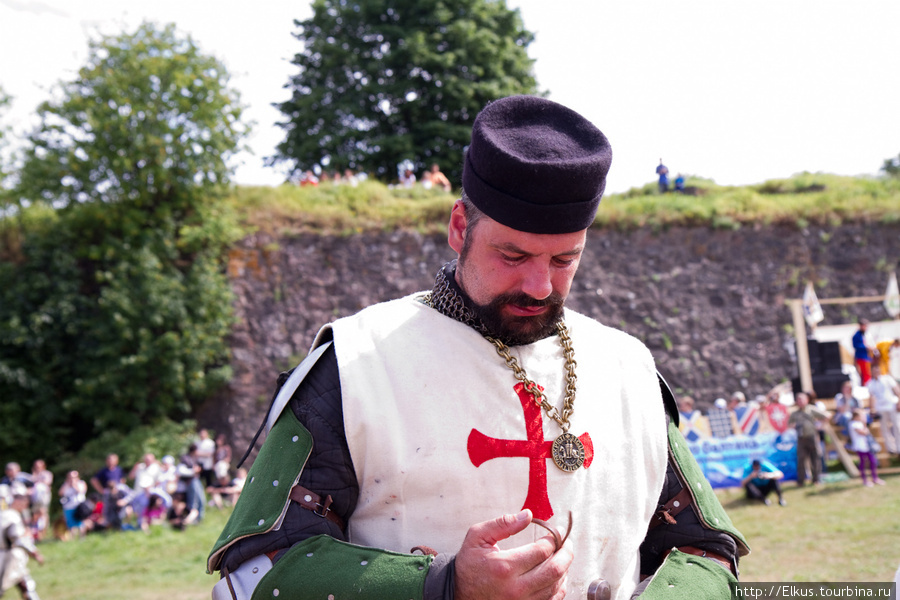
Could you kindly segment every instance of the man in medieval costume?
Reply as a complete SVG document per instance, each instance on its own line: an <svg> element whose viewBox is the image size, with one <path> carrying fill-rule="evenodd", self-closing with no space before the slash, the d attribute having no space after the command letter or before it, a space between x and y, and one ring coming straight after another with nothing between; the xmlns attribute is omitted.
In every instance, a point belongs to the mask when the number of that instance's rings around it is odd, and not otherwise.
<svg viewBox="0 0 900 600"><path fill-rule="evenodd" d="M0 503L8 507L0 510L0 598L8 591L14 588L18 589L23 600L39 600L35 583L29 572L28 565L29 558L34 558L39 564L43 564L43 556L36 547L29 528L25 524L21 513L29 506L29 497L20 493L11 494L8 498L0 498Z"/></svg>
<svg viewBox="0 0 900 600"><path fill-rule="evenodd" d="M580 114L544 98L516 96L493 101L476 117L463 171L462 194L450 214L448 241L459 257L439 270L432 290L373 306L321 328L306 360L281 381L265 424L268 436L250 471L242 496L209 558L208 568L222 573L213 598L414 598L418 599L593 598L723 598L737 577L737 558L748 551L678 432L678 414L672 394L658 375L650 351L636 339L563 307L603 192L612 155L608 139Z"/></svg>

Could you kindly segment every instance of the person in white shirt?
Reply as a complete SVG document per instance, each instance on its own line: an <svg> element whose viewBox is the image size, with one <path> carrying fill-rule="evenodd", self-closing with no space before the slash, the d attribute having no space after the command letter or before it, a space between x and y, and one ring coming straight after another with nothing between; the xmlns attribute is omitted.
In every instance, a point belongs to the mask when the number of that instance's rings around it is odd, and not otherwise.
<svg viewBox="0 0 900 600"><path fill-rule="evenodd" d="M878 415L881 421L881 430L888 452L892 454L900 453L900 415L898 411L898 396L900 396L900 387L894 379L889 375L882 373L880 365L876 363L872 365L872 378L866 385L871 397L871 409L873 416Z"/></svg>
<svg viewBox="0 0 900 600"><path fill-rule="evenodd" d="M198 431L199 439L197 442L197 452L196 456L201 469L200 476L205 487L211 485L215 480L214 469L216 446L215 441L211 438L207 429L202 429Z"/></svg>

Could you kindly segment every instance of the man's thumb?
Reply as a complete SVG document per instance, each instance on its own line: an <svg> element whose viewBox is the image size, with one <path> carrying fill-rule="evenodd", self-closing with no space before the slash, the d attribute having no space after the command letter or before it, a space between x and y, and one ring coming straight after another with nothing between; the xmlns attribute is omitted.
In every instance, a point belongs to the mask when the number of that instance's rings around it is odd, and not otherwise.
<svg viewBox="0 0 900 600"><path fill-rule="evenodd" d="M493 520L487 521L482 523L479 532L482 544L493 545L500 541L508 538L524 530L532 522L532 512L528 509L524 509L518 513L503 515Z"/></svg>

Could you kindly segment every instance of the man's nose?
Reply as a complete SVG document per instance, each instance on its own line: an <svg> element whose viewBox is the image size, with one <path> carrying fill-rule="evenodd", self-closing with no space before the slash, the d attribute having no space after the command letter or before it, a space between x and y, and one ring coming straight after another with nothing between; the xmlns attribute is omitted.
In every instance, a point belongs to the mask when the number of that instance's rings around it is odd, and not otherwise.
<svg viewBox="0 0 900 600"><path fill-rule="evenodd" d="M550 296L553 290L550 270L549 265L537 264L531 264L525 276L522 287L522 291L533 298L538 300L542 300Z"/></svg>

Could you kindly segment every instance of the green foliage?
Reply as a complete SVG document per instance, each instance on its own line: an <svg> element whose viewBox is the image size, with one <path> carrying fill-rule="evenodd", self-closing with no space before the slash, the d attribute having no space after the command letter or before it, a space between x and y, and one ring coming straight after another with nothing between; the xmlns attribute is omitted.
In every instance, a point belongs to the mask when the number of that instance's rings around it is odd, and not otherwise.
<svg viewBox="0 0 900 600"><path fill-rule="evenodd" d="M900 154L896 158L886 159L882 165L881 169L884 173L890 177L895 178L900 178Z"/></svg>
<svg viewBox="0 0 900 600"><path fill-rule="evenodd" d="M382 180L395 178L398 163L409 158L417 172L437 162L452 182L459 182L463 147L468 144L473 119L486 102L507 95L537 93L537 87L527 49L534 36L524 29L518 10L509 10L504 0L314 0L312 18L297 23L303 48L292 61L301 71L291 79L292 98L278 106L287 119L281 124L286 134L271 162L288 161L296 173L319 165L341 171L347 168L369 172Z"/></svg>
<svg viewBox="0 0 900 600"><path fill-rule="evenodd" d="M0 207L4 206L9 202L5 198L7 192L5 187L6 179L9 174L9 167L6 163L9 158L2 153L9 144L10 126L4 120L5 114L11 102L11 97L6 94L2 86L0 86Z"/></svg>
<svg viewBox="0 0 900 600"><path fill-rule="evenodd" d="M41 105L42 125L30 135L19 186L14 190L17 208L0 227L0 385L0 454L50 457L76 450L102 432L126 432L164 418L179 420L230 377L225 340L232 322L231 292L224 274L224 247L241 235L234 214L222 200L228 175L225 158L236 149L242 131L236 97L226 86L228 75L218 62L200 54L191 42L177 38L171 25L159 31L145 23L136 32L91 43L89 62L74 81L64 84L60 102Z"/></svg>
<svg viewBox="0 0 900 600"><path fill-rule="evenodd" d="M127 202L143 213L154 211L180 218L200 204L216 199L212 191L227 182L230 172L226 160L235 152L246 131L240 120L242 111L237 92L227 86L229 77L225 68L217 59L203 55L190 39L178 37L173 24L160 29L146 22L135 33L109 36L90 43L88 61L73 81L61 83L60 100L47 101L38 108L41 124L28 138L31 147L26 151L20 193L23 200L48 202L57 207L89 202ZM122 225L138 228L143 224L136 218ZM127 236L135 233L135 229L124 231Z"/></svg>

